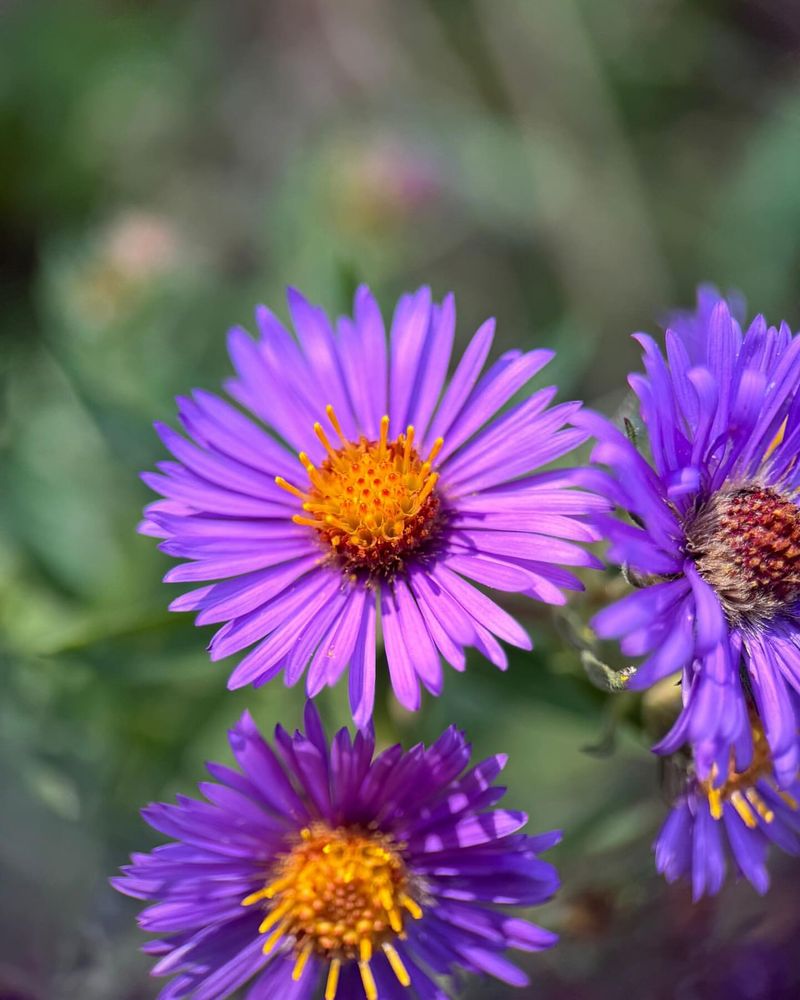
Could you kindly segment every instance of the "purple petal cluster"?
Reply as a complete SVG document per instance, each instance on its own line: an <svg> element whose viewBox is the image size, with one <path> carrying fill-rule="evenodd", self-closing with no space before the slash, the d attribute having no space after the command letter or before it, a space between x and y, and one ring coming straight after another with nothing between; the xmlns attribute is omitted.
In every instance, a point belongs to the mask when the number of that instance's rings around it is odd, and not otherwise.
<svg viewBox="0 0 800 1000"><path fill-rule="evenodd" d="M142 813L151 826L174 840L146 854L136 854L113 885L132 897L154 902L139 917L142 928L159 936L145 948L157 961L152 974L173 977L159 994L160 1000L221 1000L247 985L247 1000L307 1000L324 988L326 997L446 999L436 980L460 968L522 987L528 978L503 955L510 948L534 951L552 946L556 935L502 911L502 905L531 906L547 900L559 886L555 869L537 856L560 840L558 833L529 836L519 832L528 819L521 813L494 808L505 790L493 785L506 760L498 755L469 768L470 748L461 732L451 727L430 748L419 744L407 752L395 745L376 756L372 732L339 730L329 747L318 714L308 702L304 734L277 728L273 747L263 739L247 713L230 733L230 743L238 768L208 764L214 781L199 784L206 802L179 795L176 805L153 804ZM294 911L308 936L281 930L289 907L285 861L320 828L337 844L349 834L376 841L367 861L387 851L405 879L405 919L398 933L377 937L368 920L355 960L325 937L343 932L318 923L312 906ZM334 908L341 905L344 922L352 918L345 896L333 894ZM353 870L340 883L353 884Z"/></svg>
<svg viewBox="0 0 800 1000"><path fill-rule="evenodd" d="M792 855L800 854L800 782L796 779L785 789L778 788L774 773L767 772L740 786L730 795L724 795L717 810L713 810L714 795L695 778L687 781L686 787L676 802L654 845L657 869L670 882L683 878L691 880L693 900L717 893L724 883L728 857L732 859L735 870L749 881L759 893L765 893L769 887L769 877L766 865L769 848L771 844Z"/></svg>
<svg viewBox="0 0 800 1000"><path fill-rule="evenodd" d="M752 758L751 712L761 718L780 785L792 785L798 773L798 693L800 689L800 513L796 502L800 476L800 341L785 324L773 328L759 315L744 331L725 299L704 288L696 315L678 317L666 331L664 352L647 334L635 336L643 350L645 373L631 375L629 381L639 403L646 455L624 434L601 416L584 412L574 419L598 439L592 458L600 466L587 481L627 516L620 518L602 515L594 521L609 542L608 555L639 588L599 613L592 624L601 637L619 639L624 654L643 659L629 686L641 690L680 671L684 711L656 751L670 754L691 743L699 779L720 782L728 772L731 752L737 771L745 771ZM686 805L681 816L701 816ZM705 820L694 820L695 831L703 831Z"/></svg>
<svg viewBox="0 0 800 1000"><path fill-rule="evenodd" d="M162 539L161 550L187 561L168 572L166 581L203 584L172 602L171 609L197 612L197 625L222 625L209 644L213 660L246 652L231 674L229 686L260 685L281 674L290 686L305 676L308 696L336 683L348 667L352 716L360 726L371 718L375 691L376 631L381 624L393 689L402 705L412 710L420 707L420 684L435 695L443 688L442 658L458 671L465 669L465 647L473 646L502 670L508 661L500 640L523 649L532 647L526 631L476 585L516 593L552 604L564 603L563 590L582 587L566 566L594 566L597 560L578 544L596 539L584 516L607 503L575 488L579 475L571 470L539 471L583 442L587 432L569 427L581 404L570 402L550 407L556 389L544 387L504 410L553 357L550 351L507 351L481 376L493 340L494 322L489 320L476 332L447 383L455 335L455 306L451 295L436 305L427 288L399 299L388 336L374 297L363 287L356 292L353 316L331 321L294 290L287 296L294 334L266 308L257 309L258 340L237 327L229 333L229 351L237 374L225 386L240 408L203 389L178 400L179 417L188 438L161 424L156 428L173 457L142 477L163 499L148 506L141 531ZM377 521L372 511L388 504Z"/></svg>

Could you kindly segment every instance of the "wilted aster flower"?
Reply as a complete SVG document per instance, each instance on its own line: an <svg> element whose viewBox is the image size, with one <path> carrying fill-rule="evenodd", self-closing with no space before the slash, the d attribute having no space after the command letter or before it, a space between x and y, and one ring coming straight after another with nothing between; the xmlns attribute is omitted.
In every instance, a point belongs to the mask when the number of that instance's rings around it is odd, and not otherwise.
<svg viewBox="0 0 800 1000"><path fill-rule="evenodd" d="M689 324L684 316L666 334L666 359L650 337L639 333L647 375L630 375L630 383L639 400L651 456L648 462L629 439L600 416L584 413L575 420L599 439L592 458L610 468L588 481L630 515L633 524L601 515L597 522L610 541L609 554L641 588L598 614L593 624L600 636L619 639L626 655L647 657L628 685L638 690L682 669L684 710L672 730L655 749L668 754L692 742L700 777L719 781L727 773L729 748L734 747L736 766L745 771L753 754L747 699L751 695L763 721L779 782L794 782L798 767L796 692L800 690L800 513L798 506L800 419L800 341L785 324L776 329L757 316L744 335L723 299L709 309L706 290L702 308Z"/></svg>
<svg viewBox="0 0 800 1000"><path fill-rule="evenodd" d="M800 854L800 782L797 775L788 788L780 788L775 779L769 747L760 724L755 719L752 733L754 749L752 761L744 771L738 771L733 760L722 784L701 780L691 773L684 788L654 845L657 869L671 882L682 877L690 877L695 901L705 894L713 895L722 887L726 870L726 841L736 867L760 893L765 893L770 883L765 861L769 846L773 844L793 855Z"/></svg>
<svg viewBox="0 0 800 1000"><path fill-rule="evenodd" d="M447 388L443 389L454 340L455 310L452 296L435 306L427 289L399 299L387 347L382 317L368 289L356 293L354 318L340 318L335 333L323 311L290 290L288 299L297 339L264 307L256 312L261 338L255 343L241 328L232 330L228 343L238 377L227 384L228 392L269 429L207 391L179 400L180 417L194 444L164 425L156 427L177 461L160 463L160 474L143 474L147 484L167 498L148 507L142 531L163 538L162 550L191 561L168 572L166 581L217 581L176 599L172 610L198 610L197 624L226 623L210 641L212 659L224 658L256 644L231 674L230 687L264 683L283 671L287 684L295 684L306 670L309 696L336 682L349 663L351 705L358 725L371 717L375 689L376 621L379 613L392 683L399 701L410 710L420 706L420 682L437 695L443 684L440 655L459 671L465 668L464 646L475 646L501 669L507 658L496 637L527 650L532 644L519 624L468 580L556 604L564 602L560 588L580 588L573 574L553 564L595 565L595 558L573 543L596 537L580 517L603 500L572 489L577 475L568 470L531 472L574 448L586 434L564 426L580 406L570 402L547 409L556 389L542 388L498 418L497 413L552 357L551 351L507 352L479 379L493 339L493 321L486 322L472 339Z"/></svg>
<svg viewBox="0 0 800 1000"><path fill-rule="evenodd" d="M338 731L330 748L313 704L306 704L306 735L276 729L274 750L261 736L247 713L229 735L239 771L217 764L207 765L216 782L199 785L207 803L180 796L176 805L153 804L142 813L149 824L177 841L136 856L113 883L124 894L157 902L140 915L141 927L164 937L144 947L159 959L152 974L175 976L159 995L161 999L221 1000L249 982L248 1000L305 1000L324 987L325 1000L402 997L441 1000L446 996L433 980L461 968L523 987L528 977L502 955L508 947L534 951L552 946L556 935L497 909L497 904L532 906L550 897L559 886L556 871L536 856L559 841L560 833L529 836L517 832L527 821L525 814L493 808L506 790L493 785L506 757L495 756L466 771L471 751L462 734L451 727L429 749L420 744L406 753L397 745L374 757L372 732Z"/></svg>

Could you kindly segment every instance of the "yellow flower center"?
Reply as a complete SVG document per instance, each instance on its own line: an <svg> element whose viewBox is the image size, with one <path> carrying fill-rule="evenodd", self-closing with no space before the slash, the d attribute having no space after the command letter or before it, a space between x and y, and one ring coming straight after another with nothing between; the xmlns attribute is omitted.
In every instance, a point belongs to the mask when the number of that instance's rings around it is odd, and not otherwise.
<svg viewBox="0 0 800 1000"><path fill-rule="evenodd" d="M304 514L292 517L295 522L313 527L347 572L362 572L390 578L400 570L406 557L421 550L435 537L440 515L440 499L435 488L439 474L432 471L432 465L443 444L441 437L435 441L426 461L421 458L414 446L414 427L410 426L394 440L388 440L389 418L385 415L381 421L379 441L371 441L363 436L356 442L346 440L332 406L325 408L328 418L340 441L340 447L334 448L321 425L317 422L313 428L328 454L317 468L303 451L298 457L308 473L309 483L305 491L277 476L276 483L301 500Z"/></svg>
<svg viewBox="0 0 800 1000"><path fill-rule="evenodd" d="M335 1000L342 961L357 961L367 1000L376 1000L378 994L370 962L378 948L385 954L400 984L409 986L409 974L391 941L403 935L407 915L419 920L423 912L411 894L411 881L397 846L387 835L361 829L331 828L320 822L302 830L295 843L279 858L267 884L241 901L244 907L259 903L268 908L258 932L267 935L263 950L268 955L282 939L292 939L297 956L293 976L299 980L312 953L329 963L325 1000Z"/></svg>
<svg viewBox="0 0 800 1000"><path fill-rule="evenodd" d="M708 798L711 815L716 821L722 818L724 802L729 801L746 825L751 829L757 826L756 813L766 824L774 821L774 813L755 786L759 780L766 780L794 811L800 806L793 796L777 787L772 776L773 767L769 745L761 725L753 725L753 757L749 766L743 771L737 771L732 753L727 777L722 785L714 786L717 773L712 773L711 779L700 782L700 787Z"/></svg>

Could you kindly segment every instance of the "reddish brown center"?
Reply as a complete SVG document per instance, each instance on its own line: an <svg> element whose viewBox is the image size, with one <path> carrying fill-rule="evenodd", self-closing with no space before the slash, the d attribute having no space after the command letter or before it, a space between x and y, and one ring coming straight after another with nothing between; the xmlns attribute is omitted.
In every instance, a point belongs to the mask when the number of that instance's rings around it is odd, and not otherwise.
<svg viewBox="0 0 800 1000"><path fill-rule="evenodd" d="M800 600L800 509L790 498L771 488L749 486L718 494L694 520L687 533L687 548L701 574L717 592L729 617L734 620L765 620Z"/></svg>

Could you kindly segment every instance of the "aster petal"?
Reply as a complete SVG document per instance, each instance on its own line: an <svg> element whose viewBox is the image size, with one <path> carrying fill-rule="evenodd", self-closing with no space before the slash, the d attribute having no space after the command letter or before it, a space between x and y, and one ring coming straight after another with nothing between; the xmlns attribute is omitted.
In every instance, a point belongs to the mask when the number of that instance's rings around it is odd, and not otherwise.
<svg viewBox="0 0 800 1000"><path fill-rule="evenodd" d="M408 422L417 428L418 434L424 439L434 411L444 386L454 341L456 317L454 296L451 294L446 296L440 306L434 306L424 351L424 362L418 383L415 387Z"/></svg>
<svg viewBox="0 0 800 1000"><path fill-rule="evenodd" d="M475 642L476 634L474 619L460 604L422 568L416 568L411 575L411 585L420 606L425 605L456 645L463 646L471 645Z"/></svg>
<svg viewBox="0 0 800 1000"><path fill-rule="evenodd" d="M356 427L338 358L332 329L323 309L312 305L296 289L288 288L287 293L287 302L296 332L310 371L314 376L320 393L316 397L319 403L333 405L340 423L349 438L355 435Z"/></svg>
<svg viewBox="0 0 800 1000"><path fill-rule="evenodd" d="M357 289L354 299L354 321L344 317L339 319L340 353L348 390L359 425L370 440L378 439L380 419L388 412L388 386L386 340L384 324L378 305L368 288L362 285Z"/></svg>
<svg viewBox="0 0 800 1000"><path fill-rule="evenodd" d="M648 426L655 468L660 472L667 468L673 468L680 463L679 455L683 450L681 446L686 440L681 441L670 377L660 352L651 337L641 333L633 336L643 349L643 359L647 374L647 380L635 375L629 376L629 382L640 399L642 414Z"/></svg>
<svg viewBox="0 0 800 1000"><path fill-rule="evenodd" d="M511 962L494 952L471 944L462 944L458 949L459 955L477 970L511 986L522 987L529 985L529 978L524 972Z"/></svg>
<svg viewBox="0 0 800 1000"><path fill-rule="evenodd" d="M172 583L230 579L241 574L247 574L299 559L309 554L309 546L306 540L291 540L271 545L260 550L236 553L208 558L197 558L192 562L178 565L164 575L164 582Z"/></svg>
<svg viewBox="0 0 800 1000"><path fill-rule="evenodd" d="M758 637L754 637L747 642L748 654L748 669L755 699L774 758L780 782L784 784L795 780L800 764L797 739L798 721L795 709L773 653L768 644Z"/></svg>
<svg viewBox="0 0 800 1000"><path fill-rule="evenodd" d="M376 605L374 591L368 591L365 596L365 605L350 665L349 686L349 698L354 721L357 726L363 727L371 717L374 703L376 654L375 642L376 622Z"/></svg>
<svg viewBox="0 0 800 1000"><path fill-rule="evenodd" d="M741 468L749 470L760 464L778 430L789 404L790 398L789 394L794 392L800 381L800 338L795 337L781 354L771 380L771 391L751 435L749 444L742 452L739 463Z"/></svg>
<svg viewBox="0 0 800 1000"><path fill-rule="evenodd" d="M512 592L525 590L531 583L530 576L524 569L507 562L454 548L447 559L447 565L456 572L477 582L499 590Z"/></svg>
<svg viewBox="0 0 800 1000"><path fill-rule="evenodd" d="M381 590L381 618L387 659L392 686L396 697L402 706L414 712L420 705L420 697L419 682L402 629L401 614L396 595L389 587L385 586Z"/></svg>
<svg viewBox="0 0 800 1000"><path fill-rule="evenodd" d="M607 498L572 488L581 485L582 470L559 470L559 481L555 480L551 474L537 474L518 481L484 490L474 495L459 498L458 509L461 514L479 516L501 512L505 517L516 513L530 515L534 512L542 514L577 515L588 514L593 511L609 510L610 504Z"/></svg>
<svg viewBox="0 0 800 1000"><path fill-rule="evenodd" d="M432 569L431 576L477 623L511 644L524 649L532 648L531 640L518 623L490 599L464 580L441 564Z"/></svg>
<svg viewBox="0 0 800 1000"><path fill-rule="evenodd" d="M323 571L308 574L281 592L278 596L254 611L232 620L215 634L209 647L211 658L217 660L244 649L268 632L270 636L255 648L260 652L256 658L263 667L275 662L289 652L301 629L340 587L340 581L335 574ZM244 660L231 676L231 684L238 686L253 679L252 669L243 667ZM294 621L295 627L293 635L288 632L286 626Z"/></svg>
<svg viewBox="0 0 800 1000"><path fill-rule="evenodd" d="M208 976L199 971L192 976L192 1000L223 1000L228 997L263 967L268 960L261 950L259 940L252 940L253 920L241 921L241 928L234 925L220 929L218 938L228 937L231 939L214 943L219 952ZM224 958L226 951L235 951L231 957ZM205 950L213 943L207 940L203 944Z"/></svg>
<svg viewBox="0 0 800 1000"><path fill-rule="evenodd" d="M691 369L687 376L698 397L698 411L700 415L695 433L691 458L691 464L696 467L704 457L710 459L708 446L712 433L716 414L719 404L718 395L720 388L709 370L702 367Z"/></svg>
<svg viewBox="0 0 800 1000"><path fill-rule="evenodd" d="M344 603L343 610L334 622L327 636L321 643L309 668L307 690L309 697L313 697L327 684L333 684L347 665L355 648L364 614L367 597L366 588L355 587Z"/></svg>
<svg viewBox="0 0 800 1000"><path fill-rule="evenodd" d="M446 462L447 478L452 484L468 480L477 471L482 472L499 458L501 464L517 456L522 442L528 444L535 436L532 425L533 421L551 402L557 391L556 387L548 387L533 394L528 398L493 420ZM561 428L570 414L577 409L577 404L564 404L546 412L546 417L553 431ZM465 487L465 492L470 492L469 487Z"/></svg>
<svg viewBox="0 0 800 1000"><path fill-rule="evenodd" d="M415 600L406 583L399 579L394 582L393 589L399 618L398 623L404 638L408 653L419 678L429 691L435 694L440 694L443 687L443 673L439 655Z"/></svg>
<svg viewBox="0 0 800 1000"><path fill-rule="evenodd" d="M247 466L230 457L204 450L192 444L165 424L157 421L154 426L165 447L187 468L209 482L255 497L261 497L272 492L274 485L274 477Z"/></svg>
<svg viewBox="0 0 800 1000"><path fill-rule="evenodd" d="M256 311L256 320L261 333L261 340L256 344L244 330L236 328L228 333L228 350L238 378L228 380L224 386L230 396L261 419L268 426L276 430L295 452L303 448L305 429L315 417L314 401L322 395L320 387L316 386L304 358L295 341L269 310L260 306Z"/></svg>
<svg viewBox="0 0 800 1000"><path fill-rule="evenodd" d="M178 397L177 402L180 419L187 431L197 442L262 472L268 475L291 475L296 469L296 458L256 424L224 400L209 391L197 389L193 393L192 398Z"/></svg>
<svg viewBox="0 0 800 1000"><path fill-rule="evenodd" d="M690 870L692 854L692 817L685 798L672 809L654 845L657 870L664 875L668 882L673 882L684 875Z"/></svg>
<svg viewBox="0 0 800 1000"><path fill-rule="evenodd" d="M487 373L470 395L459 415L457 424L450 429L440 456L442 463L479 429L520 389L553 358L553 351L537 350L520 356L504 356Z"/></svg>
<svg viewBox="0 0 800 1000"><path fill-rule="evenodd" d="M767 842L757 830L748 829L741 818L730 804L726 802L723 813L723 818L727 835L737 867L759 893L763 895L769 887L769 878L766 867Z"/></svg>
<svg viewBox="0 0 800 1000"><path fill-rule="evenodd" d="M724 640L727 632L727 627L720 601L713 589L704 581L691 562L687 561L684 565L684 573L691 586L695 605L697 649L699 656L709 652Z"/></svg>
<svg viewBox="0 0 800 1000"><path fill-rule="evenodd" d="M229 733L229 742L233 753L242 770L253 783L266 803L277 812L288 814L302 823L308 820L308 812L291 784L271 747L262 737L249 712L245 711L239 722Z"/></svg>
<svg viewBox="0 0 800 1000"><path fill-rule="evenodd" d="M438 649L447 662L457 670L464 671L466 664L466 659L462 645L449 631L441 614L441 609L436 607L437 602L431 603L430 592L426 591L417 574L411 574L410 579L410 585L429 632ZM470 627L468 635L469 640L475 635Z"/></svg>
<svg viewBox="0 0 800 1000"><path fill-rule="evenodd" d="M504 810L497 810L482 815L457 818L453 821L444 821L433 830L429 830L423 834L412 836L409 840L409 851L435 852L456 848L464 848L486 843L499 839L517 831L527 822L527 817L524 813Z"/></svg>
<svg viewBox="0 0 800 1000"><path fill-rule="evenodd" d="M653 620L675 609L675 605L685 596L688 589L686 582L681 580L675 580L657 584L651 587L632 592L601 611L592 620L591 625L599 635L605 638L617 638L648 624Z"/></svg>
<svg viewBox="0 0 800 1000"><path fill-rule="evenodd" d="M672 630L667 633L662 644L637 670L627 683L630 690L642 690L679 671L691 661L695 645L692 627L693 617L689 605L685 601L675 615L673 621Z"/></svg>
<svg viewBox="0 0 800 1000"><path fill-rule="evenodd" d="M453 538L451 544L467 550L494 556L509 556L545 562L550 561L570 565L598 568L602 568L600 561L591 553L569 542L547 536L540 536L529 532L475 529L471 530L461 529Z"/></svg>
<svg viewBox="0 0 800 1000"><path fill-rule="evenodd" d="M265 518L286 516L287 508L282 496L270 494L269 499L259 499L239 493L233 490L216 487L205 481L188 474L179 479L175 476L143 472L141 476L142 480L154 491L170 499L180 501L199 511L245 517L261 517Z"/></svg>
<svg viewBox="0 0 800 1000"><path fill-rule="evenodd" d="M424 441L423 452L428 453L434 440L447 435L477 380L488 355L494 337L495 321L491 318L480 327L470 342L443 396Z"/></svg>
<svg viewBox="0 0 800 1000"><path fill-rule="evenodd" d="M674 331L668 328L665 332L665 344L667 355L667 359L672 376L672 384L677 408L684 422L690 426L695 426L699 415L699 408L697 396L688 379L688 372L694 365L680 336Z"/></svg>
<svg viewBox="0 0 800 1000"><path fill-rule="evenodd" d="M319 975L318 963L312 957L297 980L292 975L295 963L294 956L289 957L274 960L256 980L246 996L246 1000L273 1000L278 997L282 1000L310 1000L314 995Z"/></svg>
<svg viewBox="0 0 800 1000"><path fill-rule="evenodd" d="M319 561L317 554L290 560L265 569L256 570L193 592L195 597L187 608L187 594L173 602L170 609L200 610L196 620L197 625L217 624L249 613L264 606L316 566Z"/></svg>
<svg viewBox="0 0 800 1000"><path fill-rule="evenodd" d="M668 578L680 571L683 561L677 541L669 538L664 544L655 540L651 533L634 525L612 519L602 514L594 518L594 522L609 542L607 557L621 565L629 565L646 574L657 574Z"/></svg>
<svg viewBox="0 0 800 1000"><path fill-rule="evenodd" d="M316 610L313 616L303 615L304 626L300 629L282 664L285 684L291 687L299 681L311 659L329 629L337 624L348 604L349 595L340 588L329 596Z"/></svg>
<svg viewBox="0 0 800 1000"><path fill-rule="evenodd" d="M408 424L414 387L418 383L420 365L430 325L432 303L430 289L422 288L416 294L402 296L396 307L390 334L391 356L389 405L390 425L398 432Z"/></svg>
<svg viewBox="0 0 800 1000"><path fill-rule="evenodd" d="M721 887L724 880L726 866L719 825L711 816L707 809L700 808L696 816L693 831L692 881L694 902L698 900L705 894L715 895Z"/></svg>
<svg viewBox="0 0 800 1000"><path fill-rule="evenodd" d="M511 947L530 952L536 951L553 946L559 940L557 935L530 922L478 906L472 906L450 900L437 904L437 917L457 928L461 928L494 944L503 949Z"/></svg>

